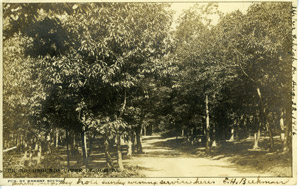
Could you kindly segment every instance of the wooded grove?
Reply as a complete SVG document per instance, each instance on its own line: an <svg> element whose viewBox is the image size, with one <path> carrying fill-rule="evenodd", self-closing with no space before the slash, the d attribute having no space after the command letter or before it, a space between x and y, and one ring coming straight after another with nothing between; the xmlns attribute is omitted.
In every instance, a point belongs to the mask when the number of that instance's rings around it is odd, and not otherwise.
<svg viewBox="0 0 300 189"><path fill-rule="evenodd" d="M295 24L293 17L295 10L290 3L253 3L244 14L239 10L224 14L218 8L218 4L196 4L182 13L174 23L174 12L167 3L3 3L3 118L4 176L24 176L25 173L8 172L10 168L24 168L28 167L45 168L99 168L103 170L100 176L112 176L120 174L131 176L135 174L135 169L124 164L124 158L144 153L143 144L143 137L158 133L182 138L195 148L203 147L205 154L211 154L217 149L223 149L231 143L248 139L252 142L245 148L255 151L262 149L267 153L284 154L290 159L292 150L292 138L296 128L294 111L296 110L293 76L297 69L293 67L295 47L293 31ZM103 164L95 166L96 159L90 154L103 152ZM215 25L209 15L217 16L219 21ZM44 177L55 177L55 172Z"/></svg>

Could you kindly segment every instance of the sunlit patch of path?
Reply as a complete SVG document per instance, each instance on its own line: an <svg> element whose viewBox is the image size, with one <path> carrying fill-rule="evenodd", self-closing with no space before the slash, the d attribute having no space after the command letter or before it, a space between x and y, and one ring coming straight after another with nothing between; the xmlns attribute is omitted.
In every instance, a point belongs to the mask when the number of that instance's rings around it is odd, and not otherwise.
<svg viewBox="0 0 300 189"><path fill-rule="evenodd" d="M263 176L271 176L239 169L231 163L223 159L214 160L209 158L198 157L194 155L187 153L182 152L176 149L169 147L166 145L169 140L174 140L174 138L164 138L158 135L154 136L148 136L143 138L143 146L144 154L135 155L130 159L124 160L128 165L137 166L139 167L139 173L147 177L224 177L228 176L233 177L241 177L246 176L250 177Z"/></svg>

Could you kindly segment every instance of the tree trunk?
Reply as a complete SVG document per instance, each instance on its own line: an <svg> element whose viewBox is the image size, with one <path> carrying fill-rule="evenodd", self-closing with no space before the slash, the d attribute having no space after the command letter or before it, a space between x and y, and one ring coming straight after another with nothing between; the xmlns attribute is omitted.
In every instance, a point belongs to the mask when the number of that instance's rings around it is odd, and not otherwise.
<svg viewBox="0 0 300 189"><path fill-rule="evenodd" d="M39 147L38 141L39 140L35 139L35 146L34 150L37 151L38 151Z"/></svg>
<svg viewBox="0 0 300 189"><path fill-rule="evenodd" d="M283 146L283 152L287 152L289 149L289 135L290 131L288 130L291 128L286 125L285 130L285 136Z"/></svg>
<svg viewBox="0 0 300 189"><path fill-rule="evenodd" d="M69 170L70 166L70 159L69 144L69 134L66 128L66 140L67 154L67 167Z"/></svg>
<svg viewBox="0 0 300 189"><path fill-rule="evenodd" d="M269 138L269 151L273 151L274 145L273 134L272 130L270 126L270 122L269 124L268 120L266 120L266 127L268 132Z"/></svg>
<svg viewBox="0 0 300 189"><path fill-rule="evenodd" d="M18 140L19 136L20 135L16 135L15 139L16 138L15 140L15 144L17 152L19 153L20 151L19 138Z"/></svg>
<svg viewBox="0 0 300 189"><path fill-rule="evenodd" d="M71 149L72 147L72 153L78 153L79 152L79 148L78 141L76 139L76 133L73 133L73 137L72 140L74 140L70 143L72 143Z"/></svg>
<svg viewBox="0 0 300 189"><path fill-rule="evenodd" d="M46 154L51 154L52 153L51 148L52 148L51 143L51 132L50 134L51 130L46 136L47 150Z"/></svg>
<svg viewBox="0 0 300 189"><path fill-rule="evenodd" d="M259 145L257 144L259 144L260 134L260 129L259 127L257 133L254 134L254 142L253 149L259 149Z"/></svg>
<svg viewBox="0 0 300 189"><path fill-rule="evenodd" d="M206 152L209 152L210 150L210 142L211 144L210 137L210 129L209 116L208 101L208 95L206 95Z"/></svg>
<svg viewBox="0 0 300 189"><path fill-rule="evenodd" d="M59 135L59 131L57 127L56 129L56 133L55 142L55 146L57 149L58 145Z"/></svg>
<svg viewBox="0 0 300 189"><path fill-rule="evenodd" d="M124 135L120 135L120 143L121 145L125 145L125 141L124 137L126 137Z"/></svg>
<svg viewBox="0 0 300 189"><path fill-rule="evenodd" d="M145 125L144 130L144 136L148 135L147 134L147 129Z"/></svg>
<svg viewBox="0 0 300 189"><path fill-rule="evenodd" d="M105 150L106 163L108 168L110 169L114 169L113 162L111 156L109 152L109 144L108 137L105 136L104 142Z"/></svg>
<svg viewBox="0 0 300 189"><path fill-rule="evenodd" d="M269 151L272 151L274 146L274 143L272 130L270 125L268 121L268 117L266 112L266 108L265 108L263 103L262 98L261 92L259 87L257 87L257 93L259 97L260 101L259 105L260 107L260 121L261 123L259 124L263 124L264 123L268 131L269 137ZM257 142L257 146L255 145L254 145L253 149L259 148L258 145L258 141L254 141ZM260 136L260 128L259 130L259 134ZM259 137L258 136L258 139L259 141Z"/></svg>
<svg viewBox="0 0 300 189"><path fill-rule="evenodd" d="M38 143L38 147L37 160L37 164L40 164L41 163L42 155L42 149L41 142L40 141L36 142Z"/></svg>
<svg viewBox="0 0 300 189"><path fill-rule="evenodd" d="M137 141L136 145L137 149L137 153L143 153L142 145L141 138L141 126L139 126L136 130L136 143Z"/></svg>
<svg viewBox="0 0 300 189"><path fill-rule="evenodd" d="M133 134L129 133L128 138L128 144L127 142L128 146L127 156L132 156L132 150L133 146L132 139L132 135Z"/></svg>
<svg viewBox="0 0 300 189"><path fill-rule="evenodd" d="M235 129L235 140L239 140L239 129L241 128L239 128L241 124L242 120L241 117L237 117L236 121L234 125Z"/></svg>
<svg viewBox="0 0 300 189"><path fill-rule="evenodd" d="M125 170L124 169L123 162L122 163L122 158L121 143L121 138L119 134L117 134L117 159L120 172L121 171Z"/></svg>
<svg viewBox="0 0 300 189"><path fill-rule="evenodd" d="M29 166L33 165L32 164L32 158L33 154L31 144L29 146Z"/></svg>
<svg viewBox="0 0 300 189"><path fill-rule="evenodd" d="M24 159L27 159L28 147L28 145L25 139L24 141L24 148L25 152L24 155Z"/></svg>
<svg viewBox="0 0 300 189"><path fill-rule="evenodd" d="M74 138L74 134L72 133L73 134L69 133L68 134L70 147L71 153L71 155L74 150L75 148Z"/></svg>
<svg viewBox="0 0 300 189"><path fill-rule="evenodd" d="M153 124L151 124L151 137L153 135L154 131Z"/></svg>
<svg viewBox="0 0 300 189"><path fill-rule="evenodd" d="M81 133L82 147L83 163L83 164L87 169L88 165L87 152L86 136L86 135L85 131L82 131Z"/></svg>
<svg viewBox="0 0 300 189"><path fill-rule="evenodd" d="M140 138L140 145L142 145L142 142L143 138L142 140L143 133L142 126L140 130L140 136L139 134Z"/></svg>
<svg viewBox="0 0 300 189"><path fill-rule="evenodd" d="M50 133L50 138L49 143L50 141L50 146L55 146L54 132L53 129L50 129L49 135Z"/></svg>
<svg viewBox="0 0 300 189"><path fill-rule="evenodd" d="M132 153L135 153L137 148L136 145L137 147L137 140L136 133L134 130L132 133Z"/></svg>
<svg viewBox="0 0 300 189"><path fill-rule="evenodd" d="M285 136L286 136L284 144L285 146L284 150L287 151L291 151L292 149L292 142L293 134L292 130L293 126L293 106L288 104L286 108L285 115L286 120L285 129ZM296 124L295 127L297 126ZM290 100L292 100L291 98Z"/></svg>
<svg viewBox="0 0 300 189"><path fill-rule="evenodd" d="M191 144L194 144L194 135L193 137L194 132L194 128L191 128L190 133L190 140Z"/></svg>
<svg viewBox="0 0 300 189"><path fill-rule="evenodd" d="M264 112L263 108L264 109L263 105L261 92L259 87L257 87L257 92L259 99L259 112L260 110L259 115L259 119L258 126L259 124L258 132L254 134L254 144L253 149L259 149L259 144L258 146L260 135L260 129L263 123L262 123L264 119L263 118L263 110Z"/></svg>
<svg viewBox="0 0 300 189"><path fill-rule="evenodd" d="M214 122L213 127L213 138L212 147L217 147L216 136L216 125Z"/></svg>
<svg viewBox="0 0 300 189"><path fill-rule="evenodd" d="M73 145L75 148L76 144L76 134L74 132L73 139Z"/></svg>
<svg viewBox="0 0 300 189"><path fill-rule="evenodd" d="M19 149L19 153L22 153L23 151L23 136L21 134L20 139L20 144L18 145L20 145Z"/></svg>
<svg viewBox="0 0 300 189"><path fill-rule="evenodd" d="M234 125L231 129L231 139L230 137L229 141L234 141L235 140L234 136L235 130L234 129Z"/></svg>
<svg viewBox="0 0 300 189"><path fill-rule="evenodd" d="M96 134L93 135L93 136L89 138L89 144L87 157L89 158L90 157L93 145L93 144Z"/></svg>
<svg viewBox="0 0 300 189"><path fill-rule="evenodd" d="M288 129L288 128L284 121L284 110L282 110L280 117L280 121L281 135L282 147L282 151L284 152L288 151L288 144L287 140L288 141L287 137L289 132Z"/></svg>

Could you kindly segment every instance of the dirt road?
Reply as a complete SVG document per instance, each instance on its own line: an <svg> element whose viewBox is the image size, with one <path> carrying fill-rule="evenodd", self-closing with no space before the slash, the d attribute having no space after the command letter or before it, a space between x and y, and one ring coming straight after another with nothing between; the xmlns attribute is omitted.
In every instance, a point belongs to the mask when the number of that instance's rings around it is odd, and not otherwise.
<svg viewBox="0 0 300 189"><path fill-rule="evenodd" d="M232 176L236 177L247 176L272 176L270 175L264 175L257 173L239 169L225 159L216 159L196 157L196 156L189 153L182 152L177 148L173 148L170 145L170 141L172 141L172 145L174 145L175 138L164 138L158 135L154 136L148 136L143 138L143 150L146 153L134 156L130 159L125 160L128 165L134 166L138 165L141 174L147 177L221 177Z"/></svg>

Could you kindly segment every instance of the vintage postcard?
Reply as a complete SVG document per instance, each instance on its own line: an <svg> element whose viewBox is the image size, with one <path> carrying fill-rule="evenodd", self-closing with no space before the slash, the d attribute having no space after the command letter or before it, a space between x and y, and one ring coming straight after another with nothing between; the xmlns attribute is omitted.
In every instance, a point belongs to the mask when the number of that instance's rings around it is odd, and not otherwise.
<svg viewBox="0 0 300 189"><path fill-rule="evenodd" d="M297 2L289 0L275 1L126 1L26 1L2 0L1 5L1 106L0 185L155 185L159 186L182 185L293 185L297 184L296 129L296 18Z"/></svg>

